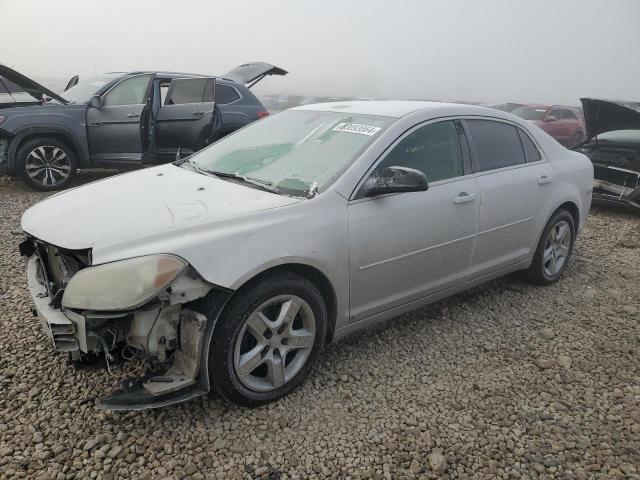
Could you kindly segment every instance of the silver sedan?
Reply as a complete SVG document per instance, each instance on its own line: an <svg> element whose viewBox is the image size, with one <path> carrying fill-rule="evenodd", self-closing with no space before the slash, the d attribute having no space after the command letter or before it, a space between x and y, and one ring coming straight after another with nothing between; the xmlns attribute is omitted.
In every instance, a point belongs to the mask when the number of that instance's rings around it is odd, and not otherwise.
<svg viewBox="0 0 640 480"><path fill-rule="evenodd" d="M27 257L29 286L40 321L56 350L67 352L80 363L98 355L110 362L137 357L155 361L156 372L127 383L101 403L107 409L155 408L213 391L241 405L254 406L282 398L304 380L325 344L378 321L387 319L516 270L533 283L548 284L558 280L567 266L576 237L583 226L591 203L592 164L584 155L565 149L540 129L509 114L481 107L421 102L374 102L311 104L274 115L230 135L187 159L108 179L54 196L28 210L21 221L27 237L20 250Z"/></svg>

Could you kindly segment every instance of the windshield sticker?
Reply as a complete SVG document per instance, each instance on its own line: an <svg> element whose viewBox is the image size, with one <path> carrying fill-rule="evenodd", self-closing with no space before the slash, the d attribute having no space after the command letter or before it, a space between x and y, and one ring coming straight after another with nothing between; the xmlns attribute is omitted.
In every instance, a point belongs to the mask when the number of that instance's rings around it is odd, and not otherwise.
<svg viewBox="0 0 640 480"><path fill-rule="evenodd" d="M341 123L332 129L333 131L359 134L368 136L372 136L382 129L381 127L377 127L360 124L348 123Z"/></svg>

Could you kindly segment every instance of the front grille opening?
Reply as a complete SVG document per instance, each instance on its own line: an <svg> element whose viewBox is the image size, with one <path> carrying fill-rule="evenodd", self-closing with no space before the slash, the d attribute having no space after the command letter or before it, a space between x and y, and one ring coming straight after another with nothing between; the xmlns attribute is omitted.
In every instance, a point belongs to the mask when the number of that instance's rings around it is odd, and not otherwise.
<svg viewBox="0 0 640 480"><path fill-rule="evenodd" d="M55 308L60 308L63 294L66 287L71 279L77 272L90 265L90 249L80 250L68 250L57 247L38 240L34 240L35 251L39 261L38 272L38 280L46 287L49 298L49 304Z"/></svg>

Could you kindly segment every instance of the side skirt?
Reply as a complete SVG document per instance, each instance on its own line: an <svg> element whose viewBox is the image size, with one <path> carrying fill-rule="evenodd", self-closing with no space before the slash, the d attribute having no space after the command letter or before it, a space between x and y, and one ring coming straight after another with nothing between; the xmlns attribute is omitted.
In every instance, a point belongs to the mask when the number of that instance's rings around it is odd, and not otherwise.
<svg viewBox="0 0 640 480"><path fill-rule="evenodd" d="M334 341L342 338L356 331L369 326L414 310L448 297L473 287L503 276L513 272L527 268L531 263L531 258L518 263L498 270L435 293L393 308L376 314L356 322L351 323L337 330L334 335Z"/></svg>

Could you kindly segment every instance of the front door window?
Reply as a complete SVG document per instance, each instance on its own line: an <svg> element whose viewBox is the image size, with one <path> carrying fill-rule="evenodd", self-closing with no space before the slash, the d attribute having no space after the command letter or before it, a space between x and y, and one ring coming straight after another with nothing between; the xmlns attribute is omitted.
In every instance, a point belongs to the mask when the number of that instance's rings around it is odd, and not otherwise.
<svg viewBox="0 0 640 480"><path fill-rule="evenodd" d="M128 105L145 104L145 96L151 75L147 74L145 75L139 75L127 78L115 86L105 95L104 106Z"/></svg>

